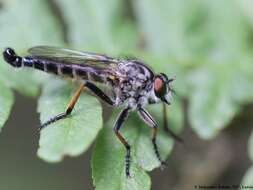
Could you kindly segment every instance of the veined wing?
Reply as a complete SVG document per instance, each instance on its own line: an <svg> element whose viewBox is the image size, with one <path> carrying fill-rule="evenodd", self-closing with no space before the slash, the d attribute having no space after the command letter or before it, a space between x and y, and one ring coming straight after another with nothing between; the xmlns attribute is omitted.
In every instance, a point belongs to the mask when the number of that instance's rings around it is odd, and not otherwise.
<svg viewBox="0 0 253 190"><path fill-rule="evenodd" d="M77 51L68 49L54 47L44 46L38 46L30 49L28 51L31 55L27 57L33 58L37 60L34 67L38 66L39 68L38 62L43 62L44 66L42 70L46 67L46 71L50 73L51 72L61 75L80 78L87 80L98 82L112 81L121 80L119 79L126 76L118 72L118 64L120 61L120 59L117 59L101 54L86 52Z"/></svg>
<svg viewBox="0 0 253 190"><path fill-rule="evenodd" d="M49 60L60 63L61 64L77 64L84 65L96 68L110 68L116 67L119 61L120 60L101 54L88 52L84 52L78 51L62 48L46 46L37 46L29 49L28 51L31 55L33 57Z"/></svg>

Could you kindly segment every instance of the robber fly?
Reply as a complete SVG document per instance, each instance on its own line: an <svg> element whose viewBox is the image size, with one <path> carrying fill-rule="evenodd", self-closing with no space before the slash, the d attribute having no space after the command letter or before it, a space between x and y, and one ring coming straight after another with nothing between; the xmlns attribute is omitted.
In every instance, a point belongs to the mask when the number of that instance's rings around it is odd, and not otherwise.
<svg viewBox="0 0 253 190"><path fill-rule="evenodd" d="M166 104L170 104L171 97L173 91L171 85L173 78L169 79L164 73L156 74L146 65L141 61L135 58L129 59L112 58L105 55L95 53L75 51L74 50L45 46L38 46L28 49L29 55L24 57L17 56L12 48L6 48L3 54L4 60L14 67L18 68L25 67L29 67L53 74L72 78L81 81L81 85L70 101L65 112L59 114L53 117L41 125L40 130L49 125L70 115L81 93L84 89L88 89L102 100L110 105L114 107L124 107L119 115L114 125L114 131L119 140L126 147L125 168L126 176L130 176L129 167L130 169L130 146L120 132L120 129L132 111L137 111L140 117L152 130L152 142L155 155L160 162L162 167L165 163L161 158L156 142L157 130L158 125L149 113L145 110L145 106L149 104L163 103L164 127L168 134L172 136L175 140L182 141L179 137L174 134L167 126L166 109ZM108 87L111 87L112 95L108 96L95 84L101 83Z"/></svg>

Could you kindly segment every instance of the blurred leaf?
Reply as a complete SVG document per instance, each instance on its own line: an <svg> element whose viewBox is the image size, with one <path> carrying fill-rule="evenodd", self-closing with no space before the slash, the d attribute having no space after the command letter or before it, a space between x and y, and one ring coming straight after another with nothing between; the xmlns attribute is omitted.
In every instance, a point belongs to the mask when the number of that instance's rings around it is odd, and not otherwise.
<svg viewBox="0 0 253 190"><path fill-rule="evenodd" d="M238 11L238 3L235 1L229 3L225 0L204 1L200 0L191 0L186 2L182 0L160 0L156 1L148 0L140 0L138 1L133 1L136 15L141 31L144 35L146 43L147 49L156 54L162 56L168 56L175 58L181 62L187 62L190 64L195 64L194 62L206 56L219 56L228 57L232 54L240 52L246 48L249 27L246 27L246 23L241 11Z"/></svg>
<svg viewBox="0 0 253 190"><path fill-rule="evenodd" d="M205 62L206 64L193 71L188 73L189 78L188 78L187 82L190 86L190 103L189 118L192 125L196 132L203 138L210 138L216 135L220 130L226 126L240 109L241 105L253 100L253 90L252 85L253 80L252 65L252 60L251 56L248 56L247 44L248 30L241 13L238 10L238 4L235 2L227 4L226 1L214 0L216 1L207 1L209 25L209 32L212 37L213 41L212 49L210 49L209 54ZM224 13L224 7L226 8Z"/></svg>
<svg viewBox="0 0 253 190"><path fill-rule="evenodd" d="M0 111L0 132L1 130L1 129L5 123L7 119L8 118L14 101L14 97L10 89L6 87L2 84L0 82L0 87L1 91L0 96L0 106L1 104Z"/></svg>
<svg viewBox="0 0 253 190"><path fill-rule="evenodd" d="M63 16L68 27L68 37L71 44L79 48L91 51L92 50L101 50L106 51L102 53L118 53L124 45L129 46L130 39L134 38L133 32L134 28L127 26L131 26L131 22L123 21L123 16L119 10L120 7L123 6L123 1L115 0L109 0L105 1L99 0L70 1L66 0L58 0L57 3L61 9ZM118 37L122 34L126 34L123 41Z"/></svg>
<svg viewBox="0 0 253 190"><path fill-rule="evenodd" d="M39 82L36 78L36 74L31 71L32 70L24 69L16 69L7 64L1 57L0 60L0 82L4 84L10 88L13 88L19 91L21 94L29 96L36 96L38 92L39 88L38 89L39 85L40 81ZM29 81L29 85L27 85L28 83Z"/></svg>
<svg viewBox="0 0 253 190"><path fill-rule="evenodd" d="M241 0L237 1L241 8L242 8L243 12L243 13L246 17L251 23L252 25L253 23L253 11L252 13L253 2L250 0Z"/></svg>
<svg viewBox="0 0 253 190"><path fill-rule="evenodd" d="M250 167L243 178L241 185L242 186L248 186L252 187L253 183L253 166L251 167ZM246 190L246 187L245 188Z"/></svg>
<svg viewBox="0 0 253 190"><path fill-rule="evenodd" d="M125 174L125 149L123 145L119 141L114 134L112 128L108 126L103 129L98 137L92 158L92 170L93 182L97 190L141 190L149 190L151 185L150 178L141 168L137 166L135 162L131 162L130 172L131 178L127 178ZM133 157L133 148L132 150L132 159ZM136 134L130 133L134 135Z"/></svg>
<svg viewBox="0 0 253 190"><path fill-rule="evenodd" d="M248 51L248 38L249 28L246 24L246 19L243 17L242 10L238 9L239 1L234 1L229 3L225 0L215 0L211 1L206 1L206 5L208 13L208 32L211 37L212 41L212 47L208 53L211 59L218 60L226 60L231 59L231 57L241 56L241 54Z"/></svg>
<svg viewBox="0 0 253 190"><path fill-rule="evenodd" d="M154 1L150 0L140 0L138 1L133 1L135 12L140 28L145 40L147 49L156 54L162 56L169 56L173 58L177 58L178 60L185 61L195 58L196 55L192 55L192 51L195 47L198 51L198 55L204 50L202 41L206 41L206 37L203 35L205 18L205 12L202 5L203 1L187 1L169 0L171 1L163 0ZM198 35L198 38L194 37Z"/></svg>
<svg viewBox="0 0 253 190"><path fill-rule="evenodd" d="M190 98L189 118L192 125L196 132L203 138L210 138L217 134L219 130L226 126L235 114L239 111L241 104L252 101L252 88L253 76L250 72L253 68L250 66L247 54L248 52L248 35L249 29L243 17L242 11L238 11L238 2L232 2L228 4L225 0L203 1L169 1L161 0L154 2L150 0L141 0L139 1L134 1L136 14L147 43L147 48L154 53L164 57L164 61L157 61L153 63L154 67L168 74L168 76L175 74L180 85L175 85L176 90L180 92L180 94ZM171 58L166 60L169 54Z"/></svg>
<svg viewBox="0 0 253 190"><path fill-rule="evenodd" d="M192 93L190 93L189 119L196 132L203 138L210 138L217 134L221 129L225 127L240 109L241 105L253 100L253 89L252 85L253 79L251 62L247 62L243 60L234 60L227 63L215 63L204 66L196 70L188 79L189 84L191 84Z"/></svg>
<svg viewBox="0 0 253 190"><path fill-rule="evenodd" d="M9 1L2 1L2 8L0 14L0 24L1 28L0 32L1 36L1 47L11 46L21 50L26 49L31 46L34 46L39 44L50 45L62 44L62 33L60 29L59 24L56 20L51 11L47 2L45 1L34 1L26 0L22 1L16 0Z"/></svg>
<svg viewBox="0 0 253 190"><path fill-rule="evenodd" d="M182 52L184 48L183 39L182 40L183 30L183 10L186 5L179 1L171 1L161 0L157 1L147 0L142 0L138 1L133 1L137 18L141 27L141 31L145 35L147 43L147 47L156 53L160 54L177 54L178 51Z"/></svg>
<svg viewBox="0 0 253 190"><path fill-rule="evenodd" d="M19 53L24 50L32 46L45 44L50 45L62 44L62 34L59 25L54 18L48 5L47 1L37 1L23 0L25 1L13 0L9 1L1 1L2 8L0 12L0 42L1 40L0 48L2 52L5 47L12 47ZM1 75L0 80L9 86L17 89L20 93L33 96L37 94L38 90L38 82L34 76L31 72L25 71L13 72L13 68L7 65L1 58L0 63L0 69ZM29 85L26 84L29 80Z"/></svg>
<svg viewBox="0 0 253 190"><path fill-rule="evenodd" d="M60 161L66 155L75 156L79 155L88 149L88 148L96 137L99 131L102 127L102 111L98 100L94 97L83 94L78 101L70 117L63 120L57 122L42 130L39 145L38 155L43 159L47 161L54 162ZM54 116L65 111L67 104L70 100L74 92L73 88L66 84L66 82L58 81L49 81L44 87L39 102L38 110L41 114L41 121L44 122L53 116Z"/></svg>

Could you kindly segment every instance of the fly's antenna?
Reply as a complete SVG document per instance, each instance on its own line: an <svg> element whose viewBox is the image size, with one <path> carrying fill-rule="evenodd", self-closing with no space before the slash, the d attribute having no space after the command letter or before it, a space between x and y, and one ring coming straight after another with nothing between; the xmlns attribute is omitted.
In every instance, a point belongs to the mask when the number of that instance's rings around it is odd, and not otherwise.
<svg viewBox="0 0 253 190"><path fill-rule="evenodd" d="M169 79L165 82L168 84L172 82L177 78L175 77Z"/></svg>
<svg viewBox="0 0 253 190"><path fill-rule="evenodd" d="M169 85L169 89L172 93L174 95L178 97L178 95L175 90L171 87ZM174 77L167 80L166 82L168 85L176 79L175 75Z"/></svg>
<svg viewBox="0 0 253 190"><path fill-rule="evenodd" d="M21 67L22 65L22 59L21 57L16 55L15 51L11 48L6 48L3 53L4 60L8 63L14 67Z"/></svg>

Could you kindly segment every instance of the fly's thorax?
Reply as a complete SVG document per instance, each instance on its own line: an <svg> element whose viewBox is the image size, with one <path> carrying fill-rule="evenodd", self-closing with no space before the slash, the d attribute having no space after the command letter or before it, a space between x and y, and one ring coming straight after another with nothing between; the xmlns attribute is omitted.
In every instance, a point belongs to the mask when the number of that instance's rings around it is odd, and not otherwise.
<svg viewBox="0 0 253 190"><path fill-rule="evenodd" d="M139 97L137 105L140 107L145 107L148 103L148 97L146 96L143 96Z"/></svg>
<svg viewBox="0 0 253 190"><path fill-rule="evenodd" d="M154 74L153 73L148 67L141 62L137 60L126 60L128 61L123 61L120 63L119 64L119 68L118 68L120 72L121 73L128 77L128 78L137 79L141 81L144 81L152 79Z"/></svg>
<svg viewBox="0 0 253 190"><path fill-rule="evenodd" d="M137 103L140 97L148 97L150 82L148 81L132 80L132 79L130 80L126 80L119 84L119 89L117 95L118 93L119 100L120 98L122 102L128 99L132 98L136 100Z"/></svg>
<svg viewBox="0 0 253 190"><path fill-rule="evenodd" d="M146 87L150 86L150 80L144 80L137 76L137 77L130 76L125 79L118 84L117 92L117 96L116 100L119 104L124 105L125 102L127 104L125 105L133 109L136 109L137 106L142 105L141 107L142 107L149 101L147 100L148 88Z"/></svg>
<svg viewBox="0 0 253 190"><path fill-rule="evenodd" d="M147 87L153 79L153 72L146 66L142 63L136 60L126 60L119 63L118 69L119 73L124 76L124 79L120 81L119 86L121 90L121 95L127 98L133 97L144 96L146 95L147 91Z"/></svg>
<svg viewBox="0 0 253 190"><path fill-rule="evenodd" d="M137 109L138 107L142 107L142 108L146 106L148 103L148 98L145 96L141 96L139 97L132 97L128 99L127 103L127 107L131 108L133 110Z"/></svg>

